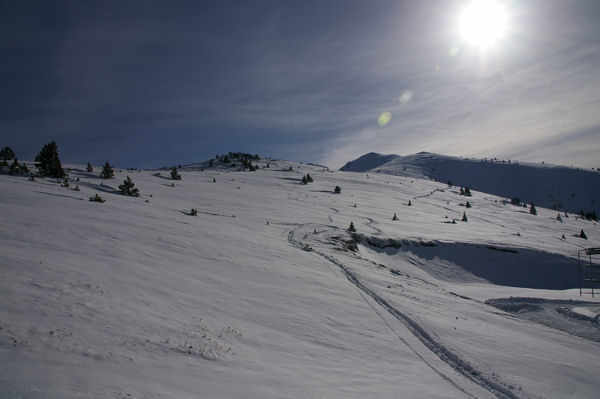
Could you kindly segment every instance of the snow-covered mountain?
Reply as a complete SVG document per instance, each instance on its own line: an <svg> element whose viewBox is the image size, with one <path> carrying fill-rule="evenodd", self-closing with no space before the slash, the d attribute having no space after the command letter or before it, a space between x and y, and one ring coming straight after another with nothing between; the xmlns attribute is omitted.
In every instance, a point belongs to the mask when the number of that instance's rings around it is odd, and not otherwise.
<svg viewBox="0 0 600 399"><path fill-rule="evenodd" d="M600 246L600 226L589 221L540 207L536 216L501 197L473 190L471 197L460 196L459 190L435 181L382 174L334 172L318 166L278 161L254 160L259 169L253 172L207 163L180 168L181 180L171 180L168 170L116 171L114 179L103 180L80 165L70 165L68 188L62 179L0 175L0 397L15 398L398 398L488 398L596 398L600 388L598 360L600 354L599 297L578 291L578 250ZM141 192L139 197L123 196L115 189L128 175ZM302 184L301 179L309 173L315 182ZM88 201L98 193L106 203ZM357 232L347 231L351 221ZM578 237L583 229L588 239Z"/></svg>
<svg viewBox="0 0 600 399"><path fill-rule="evenodd" d="M454 185L465 186L489 193L510 198L517 197L523 201L530 202L554 209L578 212L582 210L586 213L594 211L600 215L600 172L555 165L514 162L507 160L467 159L422 152L416 154L404 156L369 153L347 163L339 170L346 171L381 173L419 178L424 178L446 183L450 181Z"/></svg>

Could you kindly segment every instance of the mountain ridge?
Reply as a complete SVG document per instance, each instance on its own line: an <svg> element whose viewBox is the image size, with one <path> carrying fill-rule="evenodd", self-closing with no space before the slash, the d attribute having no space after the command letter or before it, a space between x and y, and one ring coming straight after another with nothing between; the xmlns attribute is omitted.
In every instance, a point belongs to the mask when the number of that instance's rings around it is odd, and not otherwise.
<svg viewBox="0 0 600 399"><path fill-rule="evenodd" d="M512 198L517 197L521 200L557 210L573 212L600 212L600 176L598 172L558 165L527 163L490 159L461 158L425 152L404 156L391 154L385 155L371 152L347 163L339 170L344 171L381 173L399 176L427 179L467 187L491 194Z"/></svg>

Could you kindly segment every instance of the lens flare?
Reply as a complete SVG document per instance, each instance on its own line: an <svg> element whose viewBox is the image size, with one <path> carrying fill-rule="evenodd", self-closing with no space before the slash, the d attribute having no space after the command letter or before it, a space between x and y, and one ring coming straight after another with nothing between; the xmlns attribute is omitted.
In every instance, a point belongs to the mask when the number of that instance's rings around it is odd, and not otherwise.
<svg viewBox="0 0 600 399"><path fill-rule="evenodd" d="M405 104L409 102L412 98L413 97L413 93L409 90L407 90L403 92L399 99L399 100L401 104Z"/></svg>
<svg viewBox="0 0 600 399"><path fill-rule="evenodd" d="M392 117L391 113L389 112L384 112L378 117L377 122L380 126L384 126L388 124L391 121Z"/></svg>

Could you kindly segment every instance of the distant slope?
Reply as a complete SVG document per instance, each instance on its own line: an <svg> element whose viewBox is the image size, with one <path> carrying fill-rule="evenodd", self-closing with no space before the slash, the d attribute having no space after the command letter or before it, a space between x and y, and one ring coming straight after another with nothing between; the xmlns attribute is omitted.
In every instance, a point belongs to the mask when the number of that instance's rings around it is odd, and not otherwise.
<svg viewBox="0 0 600 399"><path fill-rule="evenodd" d="M531 202L545 207L576 212L583 211L600 213L600 173L568 167L544 164L520 163L459 158L424 152L405 156L368 153L344 165L340 170L345 171L381 173L418 178L426 178L441 182L451 181L456 186L466 186L476 190L509 198L518 197L523 201Z"/></svg>

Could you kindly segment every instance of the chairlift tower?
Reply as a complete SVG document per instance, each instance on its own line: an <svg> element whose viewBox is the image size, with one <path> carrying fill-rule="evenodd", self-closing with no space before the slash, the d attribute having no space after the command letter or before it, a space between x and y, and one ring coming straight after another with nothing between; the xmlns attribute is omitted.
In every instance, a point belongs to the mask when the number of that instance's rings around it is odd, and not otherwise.
<svg viewBox="0 0 600 399"><path fill-rule="evenodd" d="M591 293L593 298L595 294L594 287L600 283L600 261L597 257L600 253L600 248L588 248L586 249L582 249L578 251L578 262L579 284L580 296L582 296L583 290L583 284L588 281L591 288Z"/></svg>

